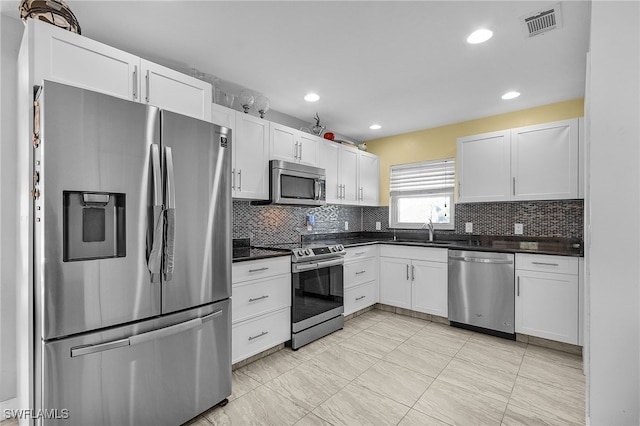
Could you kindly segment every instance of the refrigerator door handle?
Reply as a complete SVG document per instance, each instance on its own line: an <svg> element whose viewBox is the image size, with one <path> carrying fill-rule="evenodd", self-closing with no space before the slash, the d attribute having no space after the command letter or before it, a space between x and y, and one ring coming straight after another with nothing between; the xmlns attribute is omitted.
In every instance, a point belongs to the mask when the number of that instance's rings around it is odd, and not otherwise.
<svg viewBox="0 0 640 426"><path fill-rule="evenodd" d="M174 269L175 247L175 227L176 223L175 210L175 179L172 152L171 147L165 147L166 174L166 241L164 265L164 275L165 281L171 281Z"/></svg>
<svg viewBox="0 0 640 426"><path fill-rule="evenodd" d="M153 188L153 195L152 242L148 262L148 268L151 274L151 282L157 282L161 271L162 251L164 224L164 218L162 202L162 182L159 147L157 144L151 144L151 151Z"/></svg>
<svg viewBox="0 0 640 426"><path fill-rule="evenodd" d="M129 339L127 338L103 343L94 345L89 345L74 347L71 348L71 357L76 357L91 354L102 352L108 350L126 346L129 346Z"/></svg>
<svg viewBox="0 0 640 426"><path fill-rule="evenodd" d="M214 312L205 316L201 318L202 323L204 324L204 323L219 317L222 315L223 311L221 310Z"/></svg>
<svg viewBox="0 0 640 426"><path fill-rule="evenodd" d="M128 337L130 347L131 346L166 337L200 326L202 323L202 318L196 318L191 320L190 320L167 327Z"/></svg>

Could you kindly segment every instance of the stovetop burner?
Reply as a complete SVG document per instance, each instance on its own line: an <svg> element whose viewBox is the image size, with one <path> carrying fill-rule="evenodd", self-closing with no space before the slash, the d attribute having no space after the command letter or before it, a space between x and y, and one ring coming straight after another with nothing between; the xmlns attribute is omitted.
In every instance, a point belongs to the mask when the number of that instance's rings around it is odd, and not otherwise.
<svg viewBox="0 0 640 426"><path fill-rule="evenodd" d="M274 249L286 249L291 250L292 256L292 263L306 262L323 259L345 257L346 251L342 244L330 244L332 245L313 243L278 243L263 247L263 248Z"/></svg>

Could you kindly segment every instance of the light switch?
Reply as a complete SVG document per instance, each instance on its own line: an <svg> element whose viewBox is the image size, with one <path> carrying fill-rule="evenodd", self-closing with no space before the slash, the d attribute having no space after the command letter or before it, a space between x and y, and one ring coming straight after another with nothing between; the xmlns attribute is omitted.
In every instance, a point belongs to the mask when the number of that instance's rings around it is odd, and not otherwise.
<svg viewBox="0 0 640 426"><path fill-rule="evenodd" d="M514 229L514 234L518 235L522 235L523 233L523 224L515 224Z"/></svg>
<svg viewBox="0 0 640 426"><path fill-rule="evenodd" d="M348 221L345 221L344 229L345 231L349 229L349 225Z"/></svg>
<svg viewBox="0 0 640 426"><path fill-rule="evenodd" d="M474 232L473 231L473 223L469 222L466 222L465 225L465 232L470 233Z"/></svg>
<svg viewBox="0 0 640 426"><path fill-rule="evenodd" d="M377 230L381 230L381 222L377 221L375 225L375 229Z"/></svg>

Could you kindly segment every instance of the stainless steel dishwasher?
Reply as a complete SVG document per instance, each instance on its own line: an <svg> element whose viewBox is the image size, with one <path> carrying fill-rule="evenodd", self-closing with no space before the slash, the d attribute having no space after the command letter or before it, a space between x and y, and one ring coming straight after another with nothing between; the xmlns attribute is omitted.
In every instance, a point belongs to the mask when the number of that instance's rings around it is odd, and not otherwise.
<svg viewBox="0 0 640 426"><path fill-rule="evenodd" d="M448 267L448 314L451 325L474 330L515 340L514 317L514 255L509 253L449 250Z"/></svg>

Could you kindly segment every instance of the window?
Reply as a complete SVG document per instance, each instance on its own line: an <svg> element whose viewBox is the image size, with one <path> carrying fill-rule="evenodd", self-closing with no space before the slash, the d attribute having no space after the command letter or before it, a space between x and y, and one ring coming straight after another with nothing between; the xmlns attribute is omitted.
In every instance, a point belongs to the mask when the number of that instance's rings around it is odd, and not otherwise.
<svg viewBox="0 0 640 426"><path fill-rule="evenodd" d="M394 228L409 228L414 229L423 228L430 218L436 229L454 229L454 196L455 162L453 158L433 161L391 166L390 177L390 226Z"/></svg>

